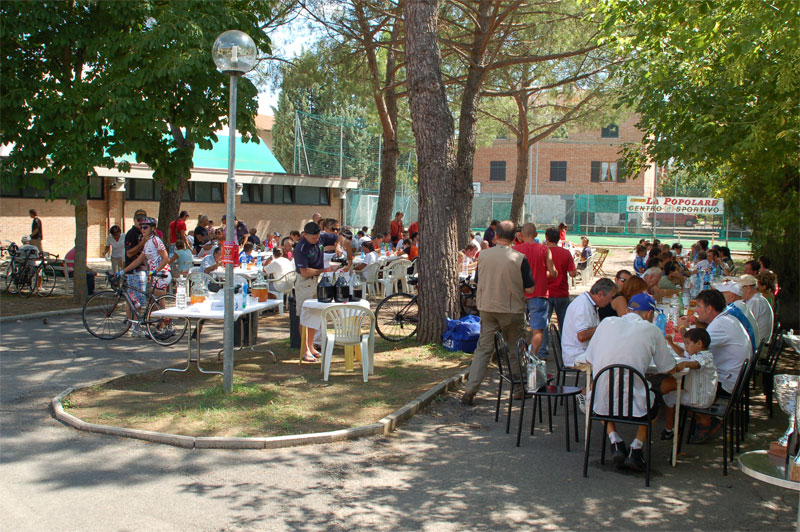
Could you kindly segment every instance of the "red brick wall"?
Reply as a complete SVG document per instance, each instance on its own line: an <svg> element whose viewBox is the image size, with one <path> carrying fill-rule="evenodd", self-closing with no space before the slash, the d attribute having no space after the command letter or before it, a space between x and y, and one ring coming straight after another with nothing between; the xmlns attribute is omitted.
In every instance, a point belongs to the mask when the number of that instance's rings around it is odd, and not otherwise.
<svg viewBox="0 0 800 532"><path fill-rule="evenodd" d="M639 195L651 189L652 171L624 182L590 182L591 161L614 162L621 157L618 153L623 142L640 142L643 134L634 127L636 117L631 117L620 123L619 138L601 138L600 129L571 133L567 139L548 139L538 143L538 181L537 176L537 146L533 147L531 170L532 192L543 195L582 194ZM481 193L512 194L517 168L516 140L512 139L498 139L490 147L478 147L474 162L473 181L481 183ZM567 161L567 181L550 181L550 161ZM489 181L491 161L506 161L506 181ZM529 188L526 183L526 195Z"/></svg>

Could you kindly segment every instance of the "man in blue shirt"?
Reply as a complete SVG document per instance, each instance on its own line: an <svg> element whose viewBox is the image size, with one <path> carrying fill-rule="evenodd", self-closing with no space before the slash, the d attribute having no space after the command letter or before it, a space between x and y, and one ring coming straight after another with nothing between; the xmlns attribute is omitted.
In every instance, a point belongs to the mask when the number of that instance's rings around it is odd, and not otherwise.
<svg viewBox="0 0 800 532"><path fill-rule="evenodd" d="M335 244L337 239L336 234L322 233L319 225L314 222L310 222L305 225L303 236L296 245L294 251L294 260L297 273L295 284L296 312L300 317L305 300L316 298L316 288L319 277L322 273L333 271L333 267L324 267L324 246ZM306 362L317 362L321 355L314 347L314 337L316 333L316 329L306 328L306 336L305 349L302 360Z"/></svg>
<svg viewBox="0 0 800 532"><path fill-rule="evenodd" d="M495 245L494 241L496 236L496 228L500 222L497 220L492 220L489 227L486 230L483 236L484 241L488 242L489 247L493 247Z"/></svg>

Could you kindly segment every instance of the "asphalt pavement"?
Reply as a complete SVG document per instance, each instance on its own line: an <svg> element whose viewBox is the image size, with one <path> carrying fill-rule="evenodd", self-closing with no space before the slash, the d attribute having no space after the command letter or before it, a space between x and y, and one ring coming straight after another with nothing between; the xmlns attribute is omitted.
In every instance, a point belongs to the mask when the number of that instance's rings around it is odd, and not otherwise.
<svg viewBox="0 0 800 532"><path fill-rule="evenodd" d="M533 438L523 432L522 447L516 448L514 436L505 434L505 423L494 423L494 381L485 383L473 409L462 406L455 395L444 396L389 437L367 438L351 442L262 451L191 450L79 432L54 420L49 410L49 400L67 387L115 376L174 365L186 359L182 345L164 349L147 340L124 338L111 343L94 339L82 328L78 315L0 324L0 468L2 529L11 531L244 530L420 530L431 531L534 529L793 530L797 514L797 493L766 485L741 474L734 465L727 477L722 476L720 439L705 445L685 446L677 469L668 465L669 447L658 440L654 443L651 488L645 488L643 476L599 464L599 440L594 439L588 478L582 478L583 439L568 453L564 449L563 419L559 413L552 435L539 426ZM785 428L785 415L766 420L761 397L754 406L755 425L760 437L746 441L743 450L762 449ZM210 328L203 337L215 337Z"/></svg>

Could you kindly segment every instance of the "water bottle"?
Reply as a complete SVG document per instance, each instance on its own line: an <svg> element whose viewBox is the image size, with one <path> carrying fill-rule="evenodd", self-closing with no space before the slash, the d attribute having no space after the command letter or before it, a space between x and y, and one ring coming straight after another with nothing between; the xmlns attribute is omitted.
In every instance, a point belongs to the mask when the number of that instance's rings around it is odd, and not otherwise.
<svg viewBox="0 0 800 532"><path fill-rule="evenodd" d="M692 298L696 298L700 291L702 286L702 281L700 272L698 272L695 276L694 283L693 281L692 288Z"/></svg>
<svg viewBox="0 0 800 532"><path fill-rule="evenodd" d="M363 248L360 254L360 257L362 261L365 259L365 254L363 250Z"/></svg>
<svg viewBox="0 0 800 532"><path fill-rule="evenodd" d="M690 304L690 295L688 287L685 284L681 300L681 315L684 315Z"/></svg>
<svg viewBox="0 0 800 532"><path fill-rule="evenodd" d="M185 309L187 306L187 298L188 286L187 279L182 275L177 279L176 296L176 305L178 309Z"/></svg>
<svg viewBox="0 0 800 532"><path fill-rule="evenodd" d="M465 276L468 275L468 259L465 255L462 261L462 272Z"/></svg>
<svg viewBox="0 0 800 532"><path fill-rule="evenodd" d="M657 310L658 314L655 321L656 326L660 329L662 335L666 335L666 330L667 318L665 314L661 310Z"/></svg>
<svg viewBox="0 0 800 532"><path fill-rule="evenodd" d="M260 271L262 267L262 256L259 254L258 253L256 260L256 265L258 270Z"/></svg>
<svg viewBox="0 0 800 532"><path fill-rule="evenodd" d="M248 284L246 282L242 285L241 296L241 308L243 311L246 307L247 303Z"/></svg>
<svg viewBox="0 0 800 532"><path fill-rule="evenodd" d="M703 280L703 290L709 290L710 288L710 275L708 271L706 271Z"/></svg>

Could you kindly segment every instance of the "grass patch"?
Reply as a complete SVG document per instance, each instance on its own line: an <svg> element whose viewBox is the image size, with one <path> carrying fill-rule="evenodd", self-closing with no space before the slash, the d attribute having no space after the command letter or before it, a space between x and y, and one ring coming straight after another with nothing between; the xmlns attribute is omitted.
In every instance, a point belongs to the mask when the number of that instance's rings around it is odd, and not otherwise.
<svg viewBox="0 0 800 532"><path fill-rule="evenodd" d="M459 352L450 352L437 345L419 345L411 341L392 343L376 339L375 374L364 384L360 363L356 362L352 371L346 371L342 349L335 349L329 382L323 382L319 364L300 364L297 350L289 348L288 340L273 340L265 346L275 352L279 362L274 363L265 352L236 353L233 393L225 394L221 376L204 375L192 370L178 375L168 374L166 382L162 382L159 370L124 377L71 394L63 403L75 415L86 421L147 430L163 431L193 436L274 436L342 429L373 423L465 367L471 360L471 355ZM222 363L210 356L204 359L204 369L221 370Z"/></svg>

